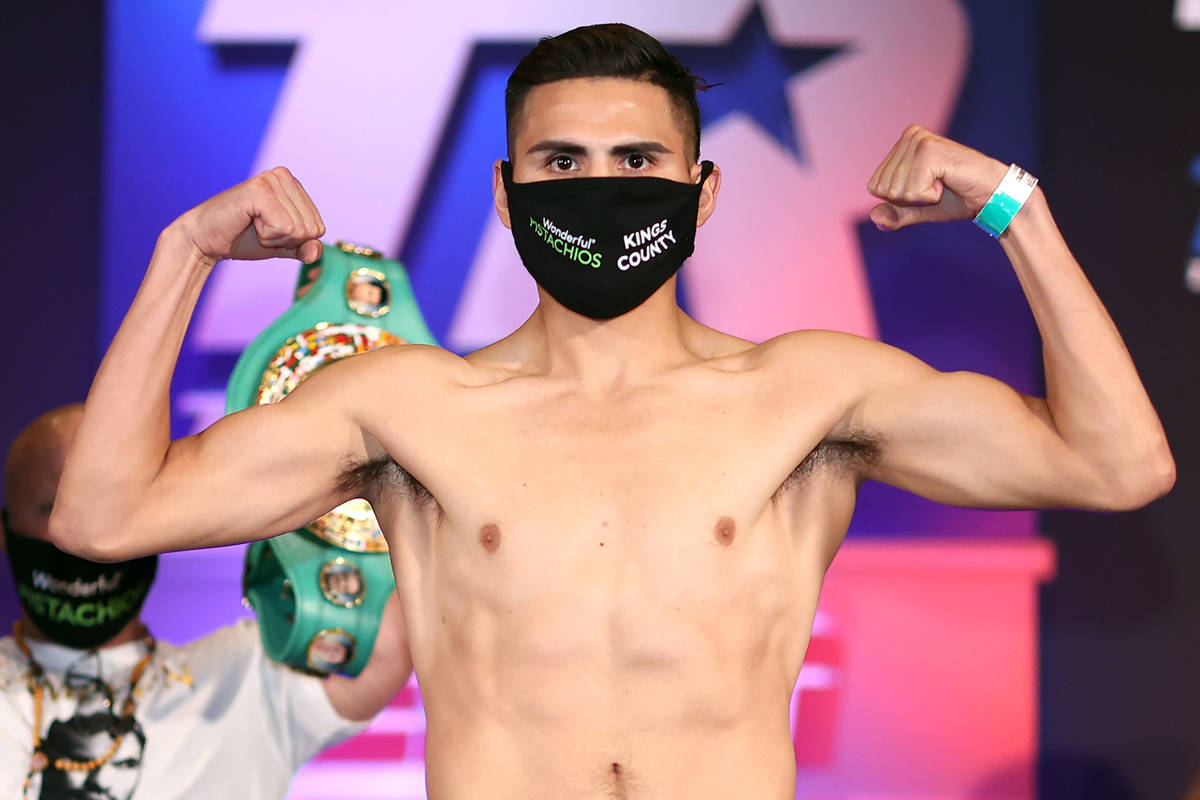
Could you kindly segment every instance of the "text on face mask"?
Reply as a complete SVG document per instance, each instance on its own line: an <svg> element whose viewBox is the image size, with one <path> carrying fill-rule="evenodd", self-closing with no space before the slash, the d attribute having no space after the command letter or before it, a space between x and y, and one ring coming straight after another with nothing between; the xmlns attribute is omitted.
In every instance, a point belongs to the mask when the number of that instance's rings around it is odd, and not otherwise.
<svg viewBox="0 0 1200 800"><path fill-rule="evenodd" d="M626 250L634 250L619 257L617 263L619 269L624 271L648 261L668 249L671 245L676 243L676 238L673 230L667 230L668 220L664 219L657 223L624 235L623 239Z"/></svg>
<svg viewBox="0 0 1200 800"><path fill-rule="evenodd" d="M561 230L545 217L540 225L534 218L530 217L530 225L538 236L557 252L586 266L597 268L601 266L602 254L590 251L579 243L584 243L589 247L595 242L595 238L589 239Z"/></svg>

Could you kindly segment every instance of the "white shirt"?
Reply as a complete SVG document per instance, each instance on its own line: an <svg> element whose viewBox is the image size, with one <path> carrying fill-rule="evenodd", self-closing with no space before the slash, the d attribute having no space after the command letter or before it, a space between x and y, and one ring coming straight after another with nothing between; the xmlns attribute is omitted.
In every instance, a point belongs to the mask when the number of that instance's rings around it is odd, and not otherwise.
<svg viewBox="0 0 1200 800"><path fill-rule="evenodd" d="M70 796L124 800L220 800L225 798L282 799L296 770L320 751L363 730L369 723L345 721L332 706L319 678L298 673L265 657L255 621L243 620L180 648L161 641L138 686L135 726L107 764L91 772L47 773L46 795L42 795L42 777L35 775L28 796L58 798L62 791L51 792L54 782L63 778L85 793ZM128 694L131 672L146 650L141 640L88 653L49 643L26 640L34 659L43 667L47 684L42 715L43 746L50 756L82 761L103 756L114 740L106 728L111 719L104 705L106 693L86 678L98 677L114 691L113 708L117 713ZM28 662L11 636L0 638L0 798L20 798L32 754L33 700L27 682ZM86 690L67 691L64 684L68 671L83 677Z"/></svg>

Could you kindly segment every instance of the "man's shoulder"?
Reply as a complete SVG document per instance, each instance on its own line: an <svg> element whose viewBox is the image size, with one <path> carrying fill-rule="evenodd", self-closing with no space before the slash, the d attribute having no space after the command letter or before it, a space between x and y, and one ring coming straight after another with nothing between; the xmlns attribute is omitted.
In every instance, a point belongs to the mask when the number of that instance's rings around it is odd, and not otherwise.
<svg viewBox="0 0 1200 800"><path fill-rule="evenodd" d="M363 400L371 407L375 399L386 399L389 407L414 402L420 407L422 398L435 402L456 387L469 386L475 379L471 366L461 357L440 347L417 344L401 344L376 349L362 354L336 360L324 367L298 387L319 404L355 409Z"/></svg>
<svg viewBox="0 0 1200 800"><path fill-rule="evenodd" d="M177 646L161 641L160 646L166 654L176 655L187 658L205 658L210 656L218 661L237 661L243 664L246 659L256 656L261 649L258 624L255 619L243 618L215 630L185 644Z"/></svg>
<svg viewBox="0 0 1200 800"><path fill-rule="evenodd" d="M711 362L713 366L727 372L739 373L742 377L736 384L743 393L748 389L768 413L796 413L797 409L809 409L818 398L825 406L850 408L880 382L910 374L910 362L917 361L903 351L875 340L843 332L813 329L790 332L770 339L731 356Z"/></svg>
<svg viewBox="0 0 1200 800"><path fill-rule="evenodd" d="M241 618L231 624L224 626L177 649L178 654L202 658L211 658L230 666L236 671L246 670L250 665L256 665L269 672L278 671L303 678L310 678L308 674L274 661L267 656L262 642L259 623L255 618Z"/></svg>
<svg viewBox="0 0 1200 800"><path fill-rule="evenodd" d="M360 357L343 359L334 366L341 366L343 378L378 385L382 382L402 381L411 388L419 386L450 388L454 386L473 386L481 381L479 366L453 352L439 346L419 344L403 344L376 349Z"/></svg>
<svg viewBox="0 0 1200 800"><path fill-rule="evenodd" d="M836 369L843 374L855 364L847 359L878 358L884 351L894 349L877 341L849 333L827 330L812 329L789 332L769 339L746 350L741 356L747 369L783 370L790 371L800 369L810 373L814 370Z"/></svg>
<svg viewBox="0 0 1200 800"><path fill-rule="evenodd" d="M179 646L160 641L156 659L169 669L186 675L198 685L223 686L261 679L264 674L280 681L291 676L291 670L267 657L261 638L257 619L243 618ZM273 677L282 673L282 678Z"/></svg>

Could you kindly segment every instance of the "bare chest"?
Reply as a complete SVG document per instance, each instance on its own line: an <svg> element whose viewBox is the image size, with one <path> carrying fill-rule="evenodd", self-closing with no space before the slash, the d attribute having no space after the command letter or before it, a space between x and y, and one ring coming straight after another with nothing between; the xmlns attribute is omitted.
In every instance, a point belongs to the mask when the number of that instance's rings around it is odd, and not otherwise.
<svg viewBox="0 0 1200 800"><path fill-rule="evenodd" d="M430 559L440 547L471 563L481 558L517 570L521 564L560 569L579 562L591 569L637 569L639 564L684 565L693 557L722 569L741 563L753 575L757 557L779 564L796 517L776 502L780 489L828 430L829 421L816 412L808 422L791 419L738 393L671 390L639 392L618 400L595 401L564 393L530 393L477 403L430 439L414 462L425 497L392 497L393 514L403 515L414 498L437 511L401 526L416 530L423 558ZM816 485L842 485L847 482L815 480Z"/></svg>
<svg viewBox="0 0 1200 800"><path fill-rule="evenodd" d="M726 642L721 652L756 652L776 623L800 632L818 593L823 570L821 536L841 523L810 502L814 515L802 519L774 496L807 451L785 428L750 409L698 402L693 404L634 404L603 409L538 404L499 420L485 413L462 427L461 453L441 454L457 464L452 480L435 471L429 490L437 512L395 512L389 520L398 579L405 585L415 626L448 617L477 644L503 629L508 651L525 653L537 664L593 662L582 654L602 646L610 658L666 663L698 651L695 643L751 637L755 642Z"/></svg>

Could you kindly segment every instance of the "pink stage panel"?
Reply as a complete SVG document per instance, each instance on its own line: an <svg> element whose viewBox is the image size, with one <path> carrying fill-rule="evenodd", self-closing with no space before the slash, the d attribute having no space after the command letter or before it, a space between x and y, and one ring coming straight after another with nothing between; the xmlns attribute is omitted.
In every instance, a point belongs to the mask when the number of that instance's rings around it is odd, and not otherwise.
<svg viewBox="0 0 1200 800"><path fill-rule="evenodd" d="M824 637L840 643L840 662L832 690L837 698L822 698L824 730L810 732L802 674L796 737L823 740L831 755L825 764L799 764L797 797L839 799L891 798L1015 800L1033 798L1037 726L1037 587L1053 574L1054 558L1050 545L1043 541L884 541L856 540L845 545L827 576L820 607L832 630ZM815 654L811 648L805 670Z"/></svg>

